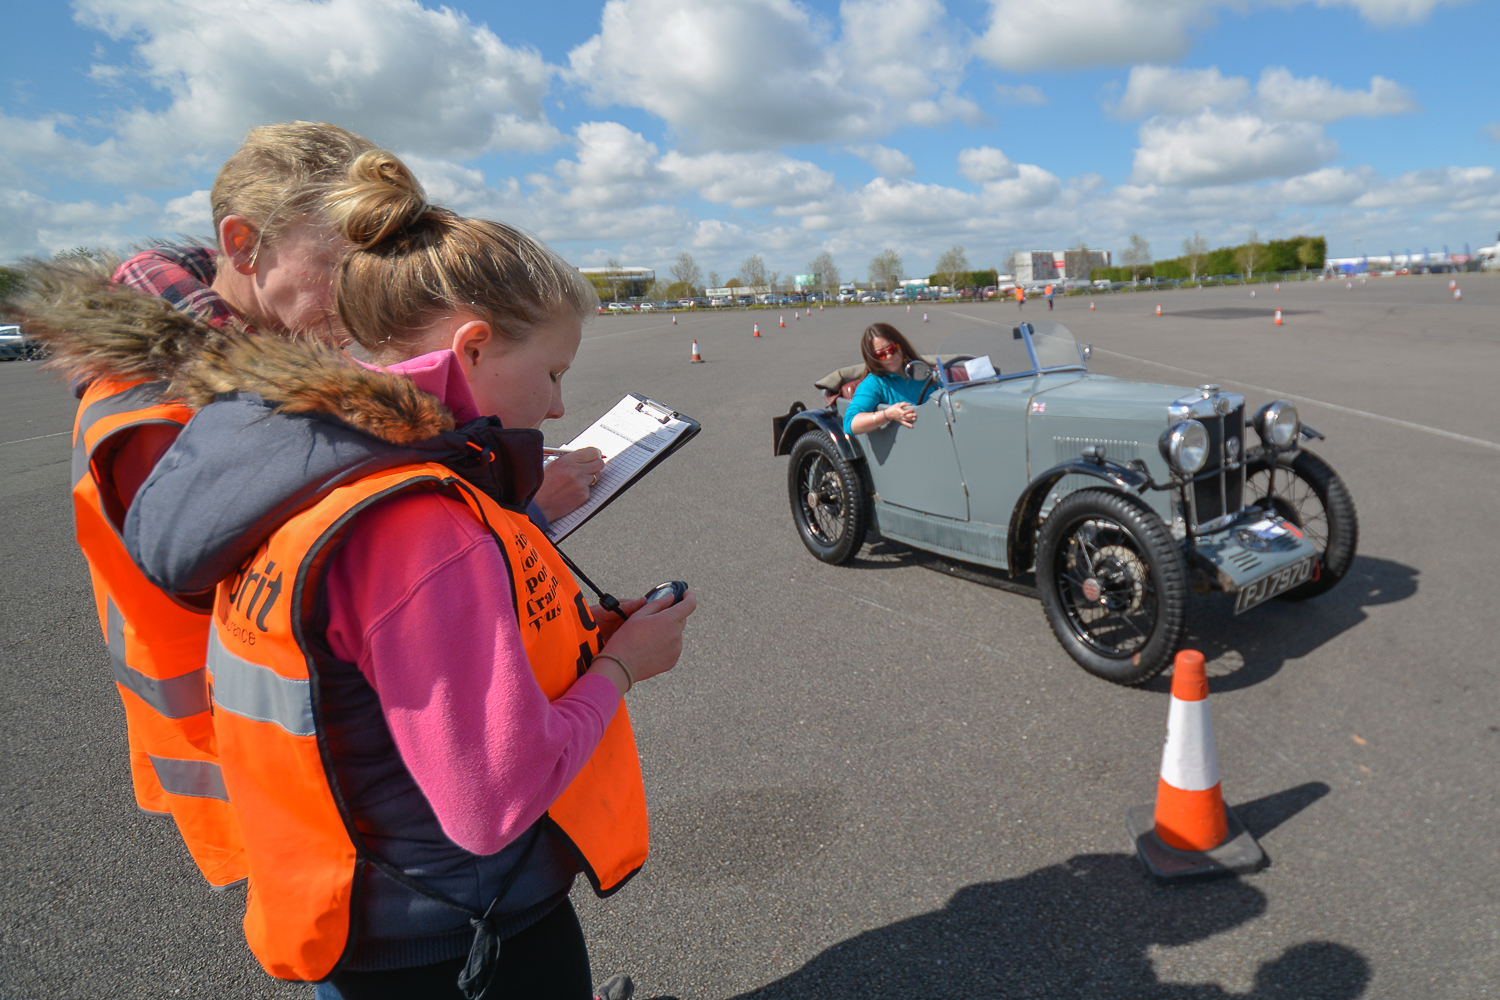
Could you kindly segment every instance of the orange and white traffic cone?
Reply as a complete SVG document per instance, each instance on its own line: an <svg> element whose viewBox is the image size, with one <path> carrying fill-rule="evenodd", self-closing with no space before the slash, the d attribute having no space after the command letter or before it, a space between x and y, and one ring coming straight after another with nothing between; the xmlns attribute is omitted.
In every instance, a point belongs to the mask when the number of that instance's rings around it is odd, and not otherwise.
<svg viewBox="0 0 1500 1000"><path fill-rule="evenodd" d="M1175 655L1167 736L1163 753L1155 805L1138 806L1127 813L1127 825L1141 859L1153 876L1166 879L1255 872L1267 862L1260 846L1224 803L1214 740L1204 656L1196 650L1184 650Z"/></svg>
<svg viewBox="0 0 1500 1000"><path fill-rule="evenodd" d="M1455 290L1457 287L1457 281L1451 278L1448 286L1450 290Z"/></svg>
<svg viewBox="0 0 1500 1000"><path fill-rule="evenodd" d="M1255 299L1256 295L1256 291L1252 289L1250 292L1250 297Z"/></svg>
<svg viewBox="0 0 1500 1000"><path fill-rule="evenodd" d="M1155 309L1155 315L1159 316L1163 315L1162 308L1159 302Z"/></svg>
<svg viewBox="0 0 1500 1000"><path fill-rule="evenodd" d="M678 325L678 320L675 314L671 316L672 325Z"/></svg>
<svg viewBox="0 0 1500 1000"><path fill-rule="evenodd" d="M927 312L924 311L923 316L923 322L925 323L929 322Z"/></svg>
<svg viewBox="0 0 1500 1000"><path fill-rule="evenodd" d="M908 313L912 312L912 307L909 303L906 307L907 314Z"/></svg>
<svg viewBox="0 0 1500 1000"><path fill-rule="evenodd" d="M779 317L779 322L780 328L784 329L786 325L785 322L784 315Z"/></svg>
<svg viewBox="0 0 1500 1000"><path fill-rule="evenodd" d="M1274 285L1274 289L1276 292L1280 292L1280 285L1281 284L1277 283Z"/></svg>
<svg viewBox="0 0 1500 1000"><path fill-rule="evenodd" d="M1092 300L1089 307L1090 311L1095 311L1095 304Z"/></svg>
<svg viewBox="0 0 1500 1000"><path fill-rule="evenodd" d="M703 359L700 353L698 342L695 339L692 344L691 360L690 363L703 363Z"/></svg>
<svg viewBox="0 0 1500 1000"><path fill-rule="evenodd" d="M1280 326L1283 325L1282 311L1279 308L1275 310L1274 321L1274 325Z"/></svg>
<svg viewBox="0 0 1500 1000"><path fill-rule="evenodd" d="M1461 288L1455 287L1453 293L1453 297L1456 301L1461 300L1462 296Z"/></svg>
<svg viewBox="0 0 1500 1000"><path fill-rule="evenodd" d="M753 337L760 337L761 335L759 329L758 322L753 324Z"/></svg>

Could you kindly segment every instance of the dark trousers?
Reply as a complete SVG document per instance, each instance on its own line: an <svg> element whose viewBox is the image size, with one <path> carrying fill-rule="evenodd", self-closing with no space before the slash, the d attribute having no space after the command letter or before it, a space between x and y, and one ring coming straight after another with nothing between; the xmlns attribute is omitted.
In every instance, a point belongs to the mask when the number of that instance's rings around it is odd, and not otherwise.
<svg viewBox="0 0 1500 1000"><path fill-rule="evenodd" d="M485 1000L591 1000L592 980L585 940L571 900L565 900L534 925L505 941ZM467 960L467 956L432 965L395 970L342 972L317 988L317 1000L463 1000L455 983Z"/></svg>

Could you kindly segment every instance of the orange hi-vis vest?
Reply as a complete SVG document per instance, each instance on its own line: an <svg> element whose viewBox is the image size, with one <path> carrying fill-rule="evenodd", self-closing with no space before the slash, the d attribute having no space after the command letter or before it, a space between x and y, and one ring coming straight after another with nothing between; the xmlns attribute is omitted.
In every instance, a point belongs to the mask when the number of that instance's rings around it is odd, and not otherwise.
<svg viewBox="0 0 1500 1000"><path fill-rule="evenodd" d="M586 670L601 647L598 627L557 551L524 515L506 509L440 464L418 463L378 472L332 490L316 504L285 521L217 591L208 661L224 780L242 824L251 880L244 926L250 948L269 974L283 979L321 981L332 973L351 942L359 865L382 863L366 846L344 804L324 735L317 656L312 644L322 640L306 631L315 619L321 581L343 531L363 509L406 490L432 489L461 500L493 536L509 568L526 654L538 684L551 701L561 697ZM574 845L596 890L604 895L618 888L644 864L648 846L647 812L637 749L623 702L588 762L546 813Z"/></svg>
<svg viewBox="0 0 1500 1000"><path fill-rule="evenodd" d="M211 886L224 889L245 879L247 874L237 819L230 806L220 771L204 664L211 618L204 611L185 606L150 583L129 557L119 532L126 511L107 478L98 472L132 429L151 424L184 426L194 413L184 405L159 398L164 382L97 380L85 391L74 426L72 476L77 540L87 560L114 678L125 710L132 777L137 804L145 811L172 815L195 862Z"/></svg>

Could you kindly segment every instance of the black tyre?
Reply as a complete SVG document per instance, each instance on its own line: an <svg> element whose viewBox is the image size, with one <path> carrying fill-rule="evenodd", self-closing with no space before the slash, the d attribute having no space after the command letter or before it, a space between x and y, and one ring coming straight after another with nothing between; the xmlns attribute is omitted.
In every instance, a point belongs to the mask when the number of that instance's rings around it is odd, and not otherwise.
<svg viewBox="0 0 1500 1000"><path fill-rule="evenodd" d="M1135 498L1108 490L1085 490L1068 495L1054 507L1040 531L1036 567L1037 588L1050 625L1066 651L1087 671L1106 680L1127 686L1142 683L1159 674L1172 660L1183 632L1187 599L1186 574L1180 551L1159 516Z"/></svg>
<svg viewBox="0 0 1500 1000"><path fill-rule="evenodd" d="M793 447L788 474L789 500L800 537L810 552L820 560L834 564L846 564L854 558L864 542L869 522L869 499L859 475L826 434L815 431L802 435Z"/></svg>
<svg viewBox="0 0 1500 1000"><path fill-rule="evenodd" d="M1245 492L1247 500L1283 517L1297 525L1318 548L1320 555L1318 574L1315 578L1278 596L1285 600L1303 600L1320 595L1335 586L1351 568L1357 551L1358 521L1355 507L1345 483L1324 461L1310 451L1299 450L1287 465L1284 460L1275 468L1274 483L1269 462L1261 458L1248 464Z"/></svg>

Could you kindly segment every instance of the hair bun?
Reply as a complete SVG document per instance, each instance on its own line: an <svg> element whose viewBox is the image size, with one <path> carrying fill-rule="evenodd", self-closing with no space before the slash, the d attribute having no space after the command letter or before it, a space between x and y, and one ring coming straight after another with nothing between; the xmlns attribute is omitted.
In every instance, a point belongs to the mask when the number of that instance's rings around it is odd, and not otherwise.
<svg viewBox="0 0 1500 1000"><path fill-rule="evenodd" d="M349 167L347 184L333 188L324 204L329 218L345 237L361 249L371 249L393 235L404 232L420 221L431 210L421 185L402 161L388 151L376 149L361 153Z"/></svg>

